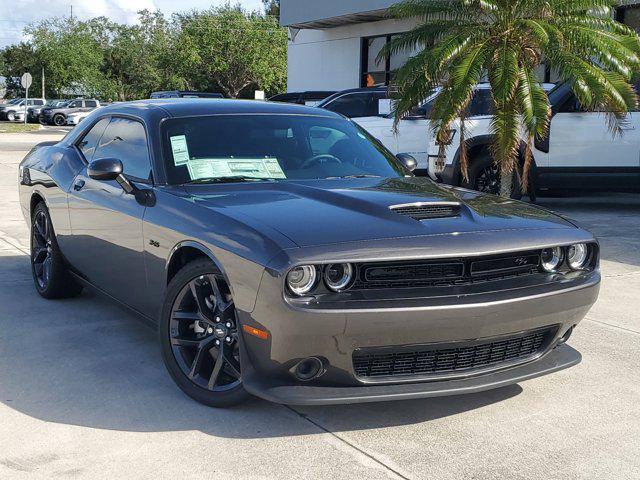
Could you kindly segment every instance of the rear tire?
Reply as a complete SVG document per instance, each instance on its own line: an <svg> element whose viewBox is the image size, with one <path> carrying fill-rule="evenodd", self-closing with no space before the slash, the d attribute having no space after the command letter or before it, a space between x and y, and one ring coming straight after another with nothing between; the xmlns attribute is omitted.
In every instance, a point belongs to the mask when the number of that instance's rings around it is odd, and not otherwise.
<svg viewBox="0 0 640 480"><path fill-rule="evenodd" d="M15 112L11 111L10 110L7 114L7 120L10 121L14 121L15 119Z"/></svg>
<svg viewBox="0 0 640 480"><path fill-rule="evenodd" d="M471 160L468 172L468 181L462 181L461 186L473 190L495 195L500 195L500 169L494 162L488 151L484 151ZM519 173L515 170L513 174L512 192L510 198L519 200L522 196Z"/></svg>
<svg viewBox="0 0 640 480"><path fill-rule="evenodd" d="M48 211L44 202L39 202L34 209L31 224L31 266L35 287L40 296L47 299L54 299L74 297L81 293L82 287L73 279L69 273L59 248Z"/></svg>
<svg viewBox="0 0 640 480"><path fill-rule="evenodd" d="M211 407L228 407L236 405L250 397L243 386L240 368L238 342L240 338L233 300L220 272L209 259L196 259L183 267L169 283L162 310L159 328L159 339L163 361L173 380L183 392L198 402Z"/></svg>

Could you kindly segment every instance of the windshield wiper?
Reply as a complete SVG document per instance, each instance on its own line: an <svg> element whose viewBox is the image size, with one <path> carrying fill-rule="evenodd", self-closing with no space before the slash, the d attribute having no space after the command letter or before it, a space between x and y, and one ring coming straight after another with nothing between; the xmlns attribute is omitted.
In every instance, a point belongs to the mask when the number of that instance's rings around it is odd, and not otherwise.
<svg viewBox="0 0 640 480"><path fill-rule="evenodd" d="M240 175L235 176L213 177L208 177L196 179L183 183L186 184L217 183L228 183L260 181L274 181L274 179L268 178L255 177Z"/></svg>
<svg viewBox="0 0 640 480"><path fill-rule="evenodd" d="M355 174L353 175L335 176L329 177L324 178L326 179L348 179L369 178L382 178L378 175L364 174Z"/></svg>

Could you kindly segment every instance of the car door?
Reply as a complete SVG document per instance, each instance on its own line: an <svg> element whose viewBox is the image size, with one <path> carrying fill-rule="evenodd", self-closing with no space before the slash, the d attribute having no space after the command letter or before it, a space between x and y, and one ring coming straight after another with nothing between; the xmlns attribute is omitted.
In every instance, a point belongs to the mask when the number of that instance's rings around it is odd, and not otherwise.
<svg viewBox="0 0 640 480"><path fill-rule="evenodd" d="M630 112L622 124L620 134L614 135L609 127L608 120L604 112L585 111L580 105L574 95L570 94L565 101L556 107L557 113L553 116L550 126L548 152L546 165L541 161L542 170L541 175L542 185L551 188L588 188L607 189L632 188L638 185L640 162L640 112Z"/></svg>
<svg viewBox="0 0 640 480"><path fill-rule="evenodd" d="M117 299L136 309L141 309L146 286L146 280L143 255L144 247L142 224L145 208L133 195L125 193L116 181L102 181L89 178L85 166L74 180L69 196L69 215L74 247L68 253L71 264L92 283ZM147 137L144 126L140 121L128 118L113 116L105 126L102 119L81 139L77 146L88 162L102 158L116 158L122 161L124 175L135 185L150 184L151 168ZM89 136L101 135L99 140L93 147Z"/></svg>

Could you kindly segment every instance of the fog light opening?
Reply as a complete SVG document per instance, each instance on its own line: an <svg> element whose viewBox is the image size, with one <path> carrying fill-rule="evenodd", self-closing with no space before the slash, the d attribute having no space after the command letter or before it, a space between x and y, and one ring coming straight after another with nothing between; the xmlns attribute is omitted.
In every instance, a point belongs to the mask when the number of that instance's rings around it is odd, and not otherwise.
<svg viewBox="0 0 640 480"><path fill-rule="evenodd" d="M295 366L294 371L294 376L301 381L309 381L314 379L320 376L324 371L323 363L319 358L315 357L310 357L301 361Z"/></svg>
<svg viewBox="0 0 640 480"><path fill-rule="evenodd" d="M575 327L575 325L571 327L570 327L560 339L558 340L557 345L561 345L567 342L569 339Z"/></svg>

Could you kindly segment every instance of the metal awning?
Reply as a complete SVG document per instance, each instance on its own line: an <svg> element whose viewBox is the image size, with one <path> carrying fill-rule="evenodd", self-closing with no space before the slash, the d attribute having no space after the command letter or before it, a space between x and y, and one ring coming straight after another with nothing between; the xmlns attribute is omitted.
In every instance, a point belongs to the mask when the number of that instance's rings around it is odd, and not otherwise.
<svg viewBox="0 0 640 480"><path fill-rule="evenodd" d="M384 19L388 8L401 0L281 0L281 14L280 21L281 25L301 29L307 28L312 29L330 28L348 24L377 21Z"/></svg>

